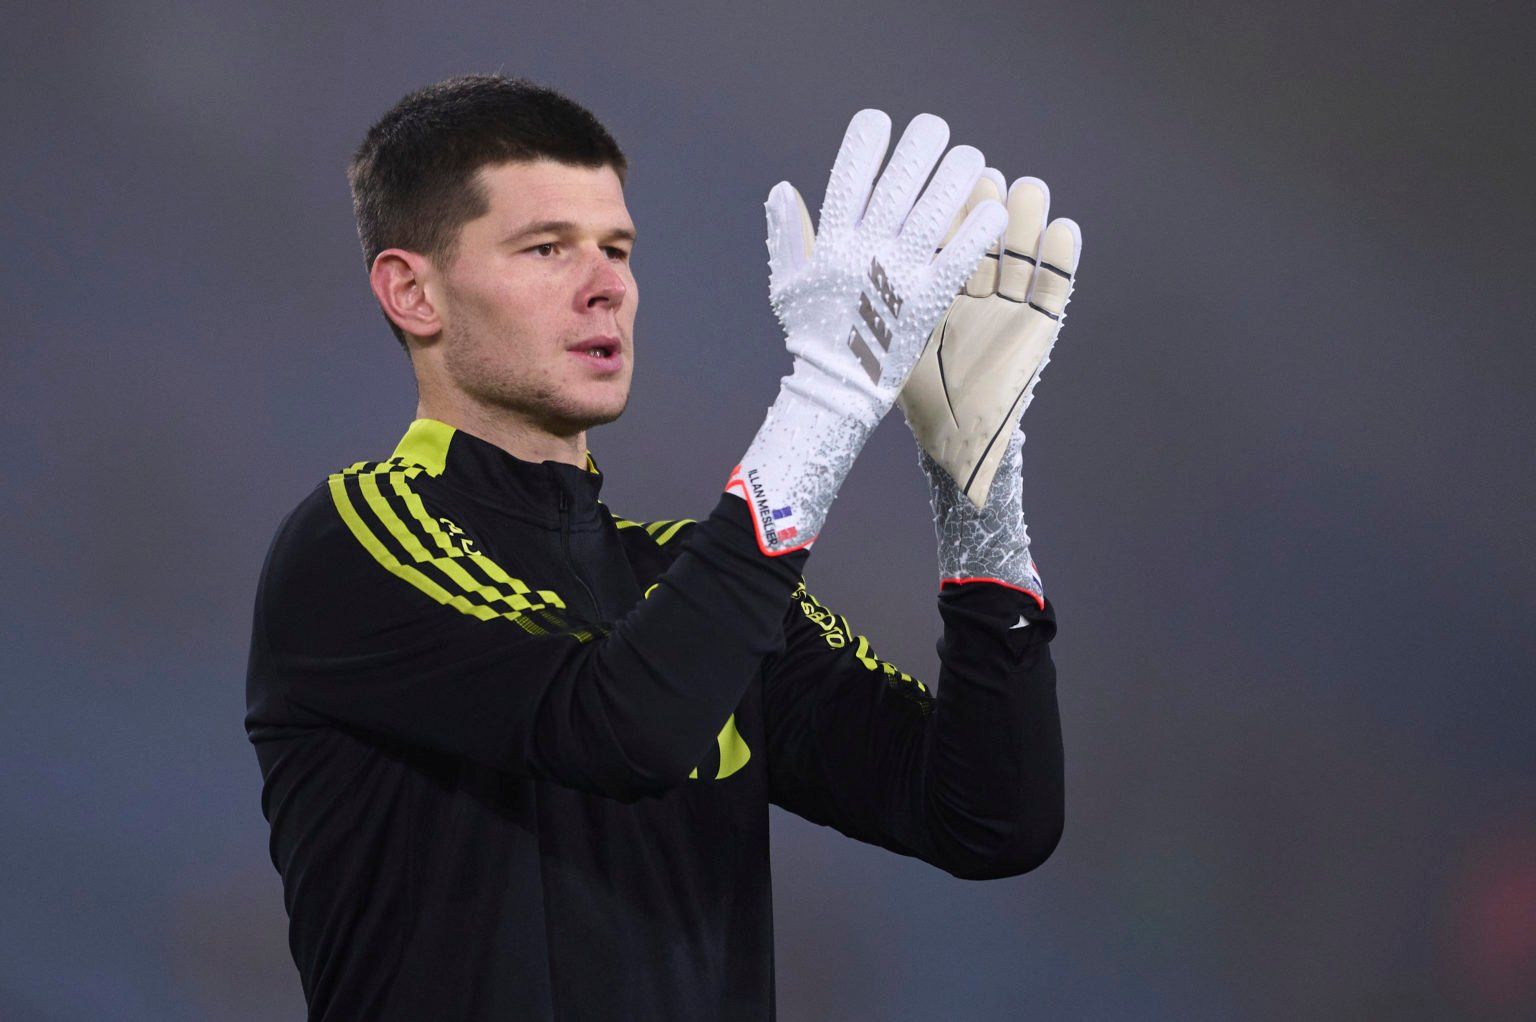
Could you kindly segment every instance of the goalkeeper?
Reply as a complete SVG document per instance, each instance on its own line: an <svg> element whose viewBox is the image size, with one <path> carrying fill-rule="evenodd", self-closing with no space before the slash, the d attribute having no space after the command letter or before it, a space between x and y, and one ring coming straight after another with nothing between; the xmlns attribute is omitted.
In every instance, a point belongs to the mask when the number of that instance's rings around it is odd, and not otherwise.
<svg viewBox="0 0 1536 1022"><path fill-rule="evenodd" d="M502 76L466 76L409 94L370 129L349 170L371 289L410 359L419 394L415 418L391 456L335 472L281 524L257 591L245 721L263 776L263 806L290 919L290 940L312 1019L762 1019L774 1016L768 805L973 880L1016 875L1039 865L1055 847L1063 823L1061 746L1049 642L1056 628L1023 528L1018 422L1058 331L1081 247L1074 224L1049 220L1045 185L1025 177L1010 187L935 116L916 117L890 151L890 119L866 109L848 126L815 228L796 190L780 183L767 198L770 292L792 359L790 372L708 519L636 523L598 501L601 480L585 431L622 413L637 352L633 225L623 199L624 155L592 115L558 93ZM800 574L838 490L871 431L899 399L915 433L931 488L939 542L941 663L937 693L877 656L868 641L808 592Z"/></svg>

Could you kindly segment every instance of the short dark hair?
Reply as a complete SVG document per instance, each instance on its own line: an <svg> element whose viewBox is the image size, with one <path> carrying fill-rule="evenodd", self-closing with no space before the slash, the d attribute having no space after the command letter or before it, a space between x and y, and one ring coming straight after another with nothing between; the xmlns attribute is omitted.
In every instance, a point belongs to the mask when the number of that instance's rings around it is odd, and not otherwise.
<svg viewBox="0 0 1536 1022"><path fill-rule="evenodd" d="M622 181L628 164L617 143L592 113L564 95L522 79L497 75L468 75L449 79L407 94L371 127L347 167L355 218L366 265L370 268L380 252L396 247L424 254L440 264L451 261L460 226L488 211L488 199L476 176L484 166L544 159L581 167L611 167ZM391 320L391 327L403 347L405 338Z"/></svg>

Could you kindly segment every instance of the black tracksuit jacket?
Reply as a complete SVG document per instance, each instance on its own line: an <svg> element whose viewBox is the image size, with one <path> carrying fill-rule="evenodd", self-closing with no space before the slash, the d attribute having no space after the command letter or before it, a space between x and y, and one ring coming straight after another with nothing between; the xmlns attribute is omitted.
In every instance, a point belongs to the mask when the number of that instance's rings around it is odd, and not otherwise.
<svg viewBox="0 0 1536 1022"><path fill-rule="evenodd" d="M273 860L283 879L292 948L313 1020L772 1019L774 1012L768 804L969 878L1007 877L1035 867L1056 845L1062 822L1062 759L1053 669L1047 648L1055 619L1026 594L986 582L944 586L938 601L944 624L938 694L875 656L868 642L806 591L799 575L806 553L770 558L759 552L745 503L727 494L706 522L637 523L615 517L599 500L596 468L522 462L474 436L419 419L387 462L361 463L330 477L281 526L262 571L247 680L247 731L260 763Z"/></svg>

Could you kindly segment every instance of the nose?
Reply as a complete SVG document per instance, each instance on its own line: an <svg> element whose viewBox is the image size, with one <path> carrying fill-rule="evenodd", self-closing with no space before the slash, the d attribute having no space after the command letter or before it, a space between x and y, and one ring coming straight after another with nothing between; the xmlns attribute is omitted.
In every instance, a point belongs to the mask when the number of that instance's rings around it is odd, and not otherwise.
<svg viewBox="0 0 1536 1022"><path fill-rule="evenodd" d="M630 287L626 274L622 272L622 264L617 264L609 258L606 252L599 250L594 258L580 297L581 304L587 309L603 306L616 308L624 301Z"/></svg>

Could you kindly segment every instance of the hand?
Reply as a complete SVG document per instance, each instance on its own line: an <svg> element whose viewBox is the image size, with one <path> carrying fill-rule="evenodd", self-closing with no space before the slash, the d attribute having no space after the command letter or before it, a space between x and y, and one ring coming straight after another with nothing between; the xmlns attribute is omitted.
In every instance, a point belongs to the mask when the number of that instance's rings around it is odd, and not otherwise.
<svg viewBox="0 0 1536 1022"><path fill-rule="evenodd" d="M901 402L910 426L920 445L957 483L976 509L982 508L1012 432L1032 399L1034 387L1047 362L1064 318L1081 249L1080 231L1076 223L1063 217L1046 225L1050 191L1040 179L1025 177L1008 190L1008 226L1000 248L995 244L947 311L902 393ZM966 208L1001 198L1002 176L990 168L972 192Z"/></svg>
<svg viewBox="0 0 1536 1022"><path fill-rule="evenodd" d="M1024 436L1018 425L1059 333L1081 251L1080 231L1072 220L1060 219L1046 226L1050 191L1038 178L1022 178L1009 191L1007 232L981 263L937 329L901 395L901 403L921 448L921 462L929 477L939 543L940 578L945 582L992 581L1028 592L1043 607L1043 588L1031 554L1022 510L1021 455ZM1002 175L989 168L975 186L967 207L1002 197Z"/></svg>
<svg viewBox="0 0 1536 1022"><path fill-rule="evenodd" d="M880 179L875 180L890 137L890 119L881 111L865 110L853 117L835 163L816 233L797 190L783 181L771 191L767 204L770 295L795 363L765 421L725 488L742 496L753 509L760 548L773 556L809 545L818 534L834 496L870 433L890 408L955 290L1005 224L1006 214L999 202L965 203L985 165L980 152L960 145L939 161L949 138L947 124L933 115L920 115L908 126ZM958 212L963 214L942 246L938 243Z"/></svg>

